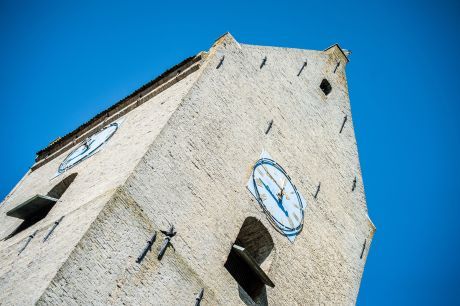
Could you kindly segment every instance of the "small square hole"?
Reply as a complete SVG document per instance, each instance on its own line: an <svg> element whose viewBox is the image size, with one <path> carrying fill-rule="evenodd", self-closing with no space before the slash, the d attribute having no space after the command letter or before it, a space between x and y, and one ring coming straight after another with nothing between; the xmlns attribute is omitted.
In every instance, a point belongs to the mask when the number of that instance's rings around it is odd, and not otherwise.
<svg viewBox="0 0 460 306"><path fill-rule="evenodd" d="M323 79L320 85L320 89L323 91L326 96L329 95L332 90L332 86L331 85L327 79Z"/></svg>

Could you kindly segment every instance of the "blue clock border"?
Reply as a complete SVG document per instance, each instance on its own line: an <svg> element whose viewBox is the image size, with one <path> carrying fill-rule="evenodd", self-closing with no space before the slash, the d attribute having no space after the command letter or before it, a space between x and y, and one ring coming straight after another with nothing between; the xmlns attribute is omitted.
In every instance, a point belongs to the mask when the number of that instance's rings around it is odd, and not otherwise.
<svg viewBox="0 0 460 306"><path fill-rule="evenodd" d="M98 150L109 140L110 140L113 135L117 132L120 125L118 122L113 122L105 127L97 133L92 136L99 134L104 130L112 126L116 126L116 129L111 133L109 137L97 147L95 148L86 156L70 166L64 167L64 169L61 169L62 164L64 164L69 156L70 156L84 144L82 143L79 145L67 155L63 162L60 165L58 169L58 173L61 174L77 165L88 158L92 156ZM82 154L87 152L88 151L84 151Z"/></svg>
<svg viewBox="0 0 460 306"><path fill-rule="evenodd" d="M263 210L266 215L269 216L269 221L273 224L276 229L286 236L295 236L299 234L303 228L304 218L304 204L300 195L298 192L296 187L291 180L290 176L286 172L281 165L280 165L275 161L269 158L260 158L255 164L253 168L252 175L253 188L256 194L256 198ZM264 205L259 193L254 176L256 169L265 164L270 165L274 167L278 170L288 179L294 190L299 202L301 206L300 210L302 215L301 222L298 226L294 228L290 228L284 225L273 216L268 209Z"/></svg>

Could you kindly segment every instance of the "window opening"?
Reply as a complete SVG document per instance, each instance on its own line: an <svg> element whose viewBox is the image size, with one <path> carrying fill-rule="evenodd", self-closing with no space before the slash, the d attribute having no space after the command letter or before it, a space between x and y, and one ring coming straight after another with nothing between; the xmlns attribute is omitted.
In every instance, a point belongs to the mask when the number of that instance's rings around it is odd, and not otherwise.
<svg viewBox="0 0 460 306"><path fill-rule="evenodd" d="M320 89L323 91L326 96L329 95L332 90L332 87L328 80L324 79L323 79L320 85Z"/></svg>
<svg viewBox="0 0 460 306"><path fill-rule="evenodd" d="M5 240L12 237L35 224L46 217L47 215L56 203L62 196L74 180L78 173L74 173L64 179L55 186L45 195L40 195L38 194L29 199L7 212L6 215L24 220L14 231L5 238Z"/></svg>
<svg viewBox="0 0 460 306"><path fill-rule="evenodd" d="M64 193L69 187L75 179L78 173L74 173L68 176L51 189L47 194L47 196L58 199L60 199Z"/></svg>
<svg viewBox="0 0 460 306"><path fill-rule="evenodd" d="M227 259L224 266L227 270L237 282L239 286L240 298L247 304L267 305L266 285L273 287L275 286L263 269L261 268L261 264L266 261L273 249L274 245L273 241L268 231L260 221L253 217L247 217L243 224Z"/></svg>

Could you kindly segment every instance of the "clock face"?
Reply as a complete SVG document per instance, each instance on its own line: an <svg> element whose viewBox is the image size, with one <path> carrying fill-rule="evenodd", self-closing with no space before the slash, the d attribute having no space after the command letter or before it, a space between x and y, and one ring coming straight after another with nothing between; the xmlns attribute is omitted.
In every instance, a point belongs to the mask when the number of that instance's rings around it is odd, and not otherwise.
<svg viewBox="0 0 460 306"><path fill-rule="evenodd" d="M304 205L305 201L299 193L284 169L276 162L265 153L261 157L255 164L247 187L257 200L267 216L269 220L276 229L285 235L292 241L293 241L303 228L304 212Z"/></svg>
<svg viewBox="0 0 460 306"><path fill-rule="evenodd" d="M118 130L119 124L118 122L114 122L104 128L104 129L88 138L69 154L61 164L58 169L58 174L62 173L71 168L80 162L91 156L100 150L103 145L112 137L114 133Z"/></svg>

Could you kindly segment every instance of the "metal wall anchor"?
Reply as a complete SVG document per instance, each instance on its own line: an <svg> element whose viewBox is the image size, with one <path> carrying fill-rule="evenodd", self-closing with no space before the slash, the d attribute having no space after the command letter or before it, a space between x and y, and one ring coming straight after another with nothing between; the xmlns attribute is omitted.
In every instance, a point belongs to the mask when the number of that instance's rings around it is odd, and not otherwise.
<svg viewBox="0 0 460 306"><path fill-rule="evenodd" d="M265 56L260 66L260 69L262 69L262 67L266 64L267 58L266 56Z"/></svg>
<svg viewBox="0 0 460 306"><path fill-rule="evenodd" d="M338 61L335 67L334 72L335 74L337 70L340 65L340 61Z"/></svg>
<svg viewBox="0 0 460 306"><path fill-rule="evenodd" d="M356 176L353 181L352 190L353 192L355 190L357 181Z"/></svg>
<svg viewBox="0 0 460 306"><path fill-rule="evenodd" d="M160 231L167 237L165 237L162 245L158 254L158 259L161 260L166 250L166 249L170 243L170 240L175 236L177 232L174 231L174 227L172 224L168 231Z"/></svg>
<svg viewBox="0 0 460 306"><path fill-rule="evenodd" d="M301 76L300 75L305 67L307 66L307 60L306 59L304 63L303 64L303 65L297 75L297 76Z"/></svg>
<svg viewBox="0 0 460 306"><path fill-rule="evenodd" d="M26 242L23 247L19 250L18 255L20 255L22 251L23 252L30 242L35 236L37 234L38 230L36 230L30 235L29 236Z"/></svg>
<svg viewBox="0 0 460 306"><path fill-rule="evenodd" d="M146 246L139 257L137 258L136 263L140 263L144 258L149 250L150 251L153 244L156 239L156 231L155 231L151 239L147 241L147 245Z"/></svg>
<svg viewBox="0 0 460 306"><path fill-rule="evenodd" d="M271 129L273 124L273 120L272 119L269 123L268 127L265 132L265 134L268 134L270 130Z"/></svg>
<svg viewBox="0 0 460 306"><path fill-rule="evenodd" d="M347 114L344 118L341 128L339 132L340 133L341 133L347 120Z"/></svg>
<svg viewBox="0 0 460 306"><path fill-rule="evenodd" d="M362 249L361 256L360 254L360 259L362 259L364 254L365 249L367 240L365 239Z"/></svg>
<svg viewBox="0 0 460 306"><path fill-rule="evenodd" d="M314 195L314 199L316 199L320 190L321 183L320 181L317 187L316 193Z"/></svg>
<svg viewBox="0 0 460 306"><path fill-rule="evenodd" d="M204 289L203 287L197 295L196 298L195 306L199 306L201 301L203 298L204 293Z"/></svg>
<svg viewBox="0 0 460 306"><path fill-rule="evenodd" d="M54 222L54 224L50 230L44 238L43 241L44 242L48 239L55 229L57 227L64 217L65 216L61 216L58 220Z"/></svg>
<svg viewBox="0 0 460 306"><path fill-rule="evenodd" d="M224 59L225 59L225 55L223 55L219 63L216 68L217 69L219 69L223 63Z"/></svg>

